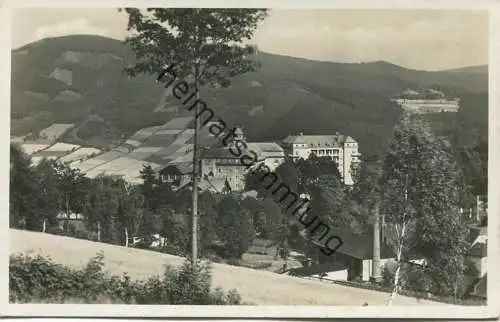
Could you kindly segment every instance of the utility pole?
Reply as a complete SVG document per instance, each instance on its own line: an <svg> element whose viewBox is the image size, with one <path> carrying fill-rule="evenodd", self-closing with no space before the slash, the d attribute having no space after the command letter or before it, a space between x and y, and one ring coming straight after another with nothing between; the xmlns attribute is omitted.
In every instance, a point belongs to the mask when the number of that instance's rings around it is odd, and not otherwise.
<svg viewBox="0 0 500 322"><path fill-rule="evenodd" d="M195 111L195 125L193 157L192 187L193 188L192 195L192 264L195 265L197 260L197 238L198 204L198 181L199 159L198 139L199 131L199 119L196 115L198 114L198 104L196 104ZM196 100L199 96L197 86L195 86L196 92Z"/></svg>
<svg viewBox="0 0 500 322"><path fill-rule="evenodd" d="M194 69L194 77L195 101L194 116L195 126L193 146L193 161L192 184L192 253L192 266L196 265L197 261L198 248L197 246L198 210L198 182L199 160L199 146L198 148L199 131L200 127L198 113L199 108L198 104L199 96L199 65L200 61L198 57ZM198 27L197 30L198 33Z"/></svg>
<svg viewBox="0 0 500 322"><path fill-rule="evenodd" d="M381 281L381 277L380 254L380 221L379 206L377 202L375 202L374 211L374 216L375 218L373 228L373 247L372 270L372 274L370 278L371 281L377 283Z"/></svg>

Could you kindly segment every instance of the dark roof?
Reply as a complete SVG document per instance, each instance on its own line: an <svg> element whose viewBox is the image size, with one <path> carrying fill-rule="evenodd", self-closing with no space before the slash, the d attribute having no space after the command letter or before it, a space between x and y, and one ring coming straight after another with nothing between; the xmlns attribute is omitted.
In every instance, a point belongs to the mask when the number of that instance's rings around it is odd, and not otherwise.
<svg viewBox="0 0 500 322"><path fill-rule="evenodd" d="M359 259L373 259L373 234L371 233L360 235L344 229L330 227L329 237L336 236L341 239L343 243L337 250L337 252ZM380 243L380 255L381 259L395 258L395 254L391 247L382 241ZM329 239L325 237L320 241L312 241L319 246L325 247L324 242ZM318 234L323 233L318 230Z"/></svg>
<svg viewBox="0 0 500 322"><path fill-rule="evenodd" d="M470 249L468 254L469 256L478 257L480 258L487 257L487 244L478 242L479 243L474 244L471 249Z"/></svg>
<svg viewBox="0 0 500 322"><path fill-rule="evenodd" d="M183 174L187 174L191 173L193 169L192 164L193 163L180 163L176 164L170 164L166 166L161 170L159 171L162 173L166 173L175 169L176 170L180 173Z"/></svg>

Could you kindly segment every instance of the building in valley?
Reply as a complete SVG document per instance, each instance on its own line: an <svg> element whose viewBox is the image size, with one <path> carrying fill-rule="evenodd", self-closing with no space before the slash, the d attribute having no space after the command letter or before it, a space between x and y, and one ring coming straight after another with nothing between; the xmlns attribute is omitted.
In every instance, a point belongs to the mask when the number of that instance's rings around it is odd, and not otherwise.
<svg viewBox="0 0 500 322"><path fill-rule="evenodd" d="M158 174L161 181L170 184L174 190L178 188L183 186L191 181L193 167L192 166L192 162L186 162L184 163L172 163L161 169Z"/></svg>
<svg viewBox="0 0 500 322"><path fill-rule="evenodd" d="M231 191L242 191L245 187L245 176L248 170L248 164L242 163L242 157L233 152L229 150L238 151L235 145L238 140L246 144L248 152L242 154L246 154L250 151L254 152L257 157L253 165L265 164L273 172L277 167L285 162L285 151L281 146L273 142L247 142L241 126L234 129L234 139L225 146L213 147L205 150L201 156L201 169L202 181L213 182L219 182L222 178L226 186L229 186Z"/></svg>
<svg viewBox="0 0 500 322"><path fill-rule="evenodd" d="M482 227L472 226L470 229L470 234L468 237L470 243L471 241L471 248L469 249L468 256L472 263L473 262L478 272L478 278L484 277L487 273L487 246L488 240L487 231L487 227Z"/></svg>
<svg viewBox="0 0 500 322"><path fill-rule="evenodd" d="M466 296L486 300L487 296L487 247L488 241L487 230L487 226L482 226L472 225L470 228L470 232L468 238L468 242L470 242L471 246L467 254L467 262L476 269L468 269L464 281L467 287Z"/></svg>
<svg viewBox="0 0 500 322"><path fill-rule="evenodd" d="M289 136L282 141L282 144L286 154L296 161L298 158L307 159L312 153L319 157L329 157L336 162L340 173L345 184L350 185L354 184L353 176L353 172L359 164L361 155L358 151L358 142L351 137L337 133L334 135L304 135L302 134Z"/></svg>
<svg viewBox="0 0 500 322"><path fill-rule="evenodd" d="M245 187L245 177L247 170L247 165L242 162L241 156L236 155L237 153L231 152L230 149L238 149L234 146L238 140L246 143L246 139L240 126L234 130L234 139L226 146L213 147L205 150L201 155L201 174L202 180L209 181L224 179L230 187L231 191L242 191ZM256 164L262 162L265 160L260 150L251 149L257 156Z"/></svg>
<svg viewBox="0 0 500 322"><path fill-rule="evenodd" d="M300 276L321 277L326 279L344 281L368 281L372 275L373 263L373 236L371 232L363 234L357 234L346 229L341 229L330 227L329 232L329 236L336 236L342 240L342 244L334 253L329 256L321 256L319 263L307 263L302 267L289 270L291 275ZM380 245L380 259L379 263L382 271L384 266L394 261L395 255L391 247L382 239ZM315 240L308 240L322 249L327 246L323 242ZM338 242L334 241L335 245ZM307 239L303 234L302 236Z"/></svg>

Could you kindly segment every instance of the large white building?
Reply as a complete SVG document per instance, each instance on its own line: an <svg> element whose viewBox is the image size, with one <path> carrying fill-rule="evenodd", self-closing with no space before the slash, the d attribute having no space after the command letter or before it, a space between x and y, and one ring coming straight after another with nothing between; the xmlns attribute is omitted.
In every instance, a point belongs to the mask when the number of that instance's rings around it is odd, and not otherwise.
<svg viewBox="0 0 500 322"><path fill-rule="evenodd" d="M283 140L283 146L287 154L295 160L300 158L307 159L312 153L319 157L331 157L337 163L339 171L345 184L350 185L354 184L352 170L359 164L361 155L358 151L358 143L352 137L338 134L334 135L304 135L302 134L289 136Z"/></svg>

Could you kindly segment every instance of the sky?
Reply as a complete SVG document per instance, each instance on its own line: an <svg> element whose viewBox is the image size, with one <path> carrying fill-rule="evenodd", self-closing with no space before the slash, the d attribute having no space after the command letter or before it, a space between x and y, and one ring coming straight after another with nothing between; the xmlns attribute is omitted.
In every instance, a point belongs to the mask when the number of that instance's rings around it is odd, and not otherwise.
<svg viewBox="0 0 500 322"><path fill-rule="evenodd" d="M256 31L252 42L257 44L260 50L271 53L317 60L340 62L364 62L384 60L404 67L421 70L439 70L488 64L488 14L484 11L460 10L338 10L331 9L311 10L282 10L274 9ZM127 16L116 9L106 8L91 9L83 8L60 9L44 8L20 8L13 10L12 47L16 48L44 38L75 34L94 34L123 40L126 35Z"/></svg>

